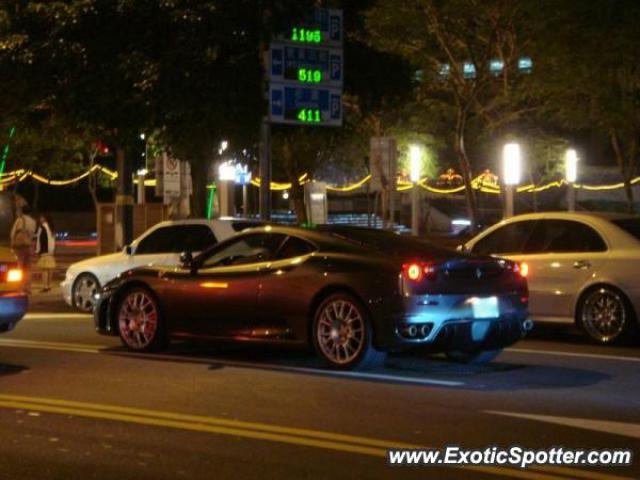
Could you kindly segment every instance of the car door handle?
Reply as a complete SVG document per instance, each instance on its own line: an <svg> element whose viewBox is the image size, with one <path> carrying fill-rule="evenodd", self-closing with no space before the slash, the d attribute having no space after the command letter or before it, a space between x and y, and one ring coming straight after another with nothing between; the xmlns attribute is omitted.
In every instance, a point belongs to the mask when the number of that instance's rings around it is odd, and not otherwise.
<svg viewBox="0 0 640 480"><path fill-rule="evenodd" d="M589 261L585 260L578 260L580 261L576 261L573 263L573 267L576 269L587 269L591 267L591 263Z"/></svg>

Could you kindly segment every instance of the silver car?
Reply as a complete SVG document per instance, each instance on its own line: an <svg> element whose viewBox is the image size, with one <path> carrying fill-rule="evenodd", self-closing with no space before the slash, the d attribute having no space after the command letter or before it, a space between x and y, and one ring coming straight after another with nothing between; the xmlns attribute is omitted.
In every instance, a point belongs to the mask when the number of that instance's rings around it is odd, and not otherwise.
<svg viewBox="0 0 640 480"><path fill-rule="evenodd" d="M622 214L551 212L516 216L492 226L465 244L462 249L481 255L490 254L527 264L530 296L529 311L533 321L577 324L597 343L608 344L636 335L639 329L640 295L640 217Z"/></svg>

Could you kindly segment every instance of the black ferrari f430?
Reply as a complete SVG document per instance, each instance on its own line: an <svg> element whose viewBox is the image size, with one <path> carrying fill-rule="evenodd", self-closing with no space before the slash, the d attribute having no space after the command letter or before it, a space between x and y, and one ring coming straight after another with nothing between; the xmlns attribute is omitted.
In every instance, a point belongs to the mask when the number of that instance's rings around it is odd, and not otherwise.
<svg viewBox="0 0 640 480"><path fill-rule="evenodd" d="M348 369L380 362L385 353L421 347L444 352L458 361L490 361L505 347L519 340L528 329L526 266L502 259L473 256L441 249L414 237L401 236L390 232L352 227L320 227L313 229L267 226L245 231L193 258L186 252L180 267L149 266L128 271L103 287L94 310L95 323L98 333L120 336L125 347L137 351L156 351L165 347L172 338L200 338L230 341L310 345L330 367Z"/></svg>

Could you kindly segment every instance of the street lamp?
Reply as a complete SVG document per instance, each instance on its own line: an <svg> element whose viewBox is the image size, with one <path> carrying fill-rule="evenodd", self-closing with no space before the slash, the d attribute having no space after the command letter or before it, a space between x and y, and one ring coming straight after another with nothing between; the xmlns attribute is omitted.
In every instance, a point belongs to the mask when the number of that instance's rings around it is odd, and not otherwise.
<svg viewBox="0 0 640 480"><path fill-rule="evenodd" d="M419 197L418 182L420 179L422 168L422 149L417 145L411 145L409 149L410 171L410 179L413 184L412 193L412 235L418 235L419 231Z"/></svg>
<svg viewBox="0 0 640 480"><path fill-rule="evenodd" d="M572 212L575 211L576 196L575 183L577 179L577 166L579 158L575 149L568 149L565 154L565 178L568 184L567 195L567 201L568 211Z"/></svg>
<svg viewBox="0 0 640 480"><path fill-rule="evenodd" d="M508 143L504 145L503 152L503 180L505 187L505 191L506 195L504 217L508 218L514 215L514 192L516 187L520 182L522 165L520 145L516 143Z"/></svg>

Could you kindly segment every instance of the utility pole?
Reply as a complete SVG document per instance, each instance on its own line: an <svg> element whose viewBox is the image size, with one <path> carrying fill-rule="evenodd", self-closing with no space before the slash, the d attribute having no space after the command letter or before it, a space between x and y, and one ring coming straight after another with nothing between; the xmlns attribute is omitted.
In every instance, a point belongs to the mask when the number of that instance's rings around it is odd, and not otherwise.
<svg viewBox="0 0 640 480"><path fill-rule="evenodd" d="M117 183L117 187L115 200L116 208L116 246L120 249L126 245L130 244L133 239L133 205L134 201L132 192L133 188L132 180L132 164L126 160L126 153L123 147L116 147Z"/></svg>
<svg viewBox="0 0 640 480"><path fill-rule="evenodd" d="M260 199L259 204L260 218L267 221L271 219L271 209L272 211L270 186L271 182L271 128L269 118L265 117L262 122L261 129L261 147L259 163L260 187Z"/></svg>

